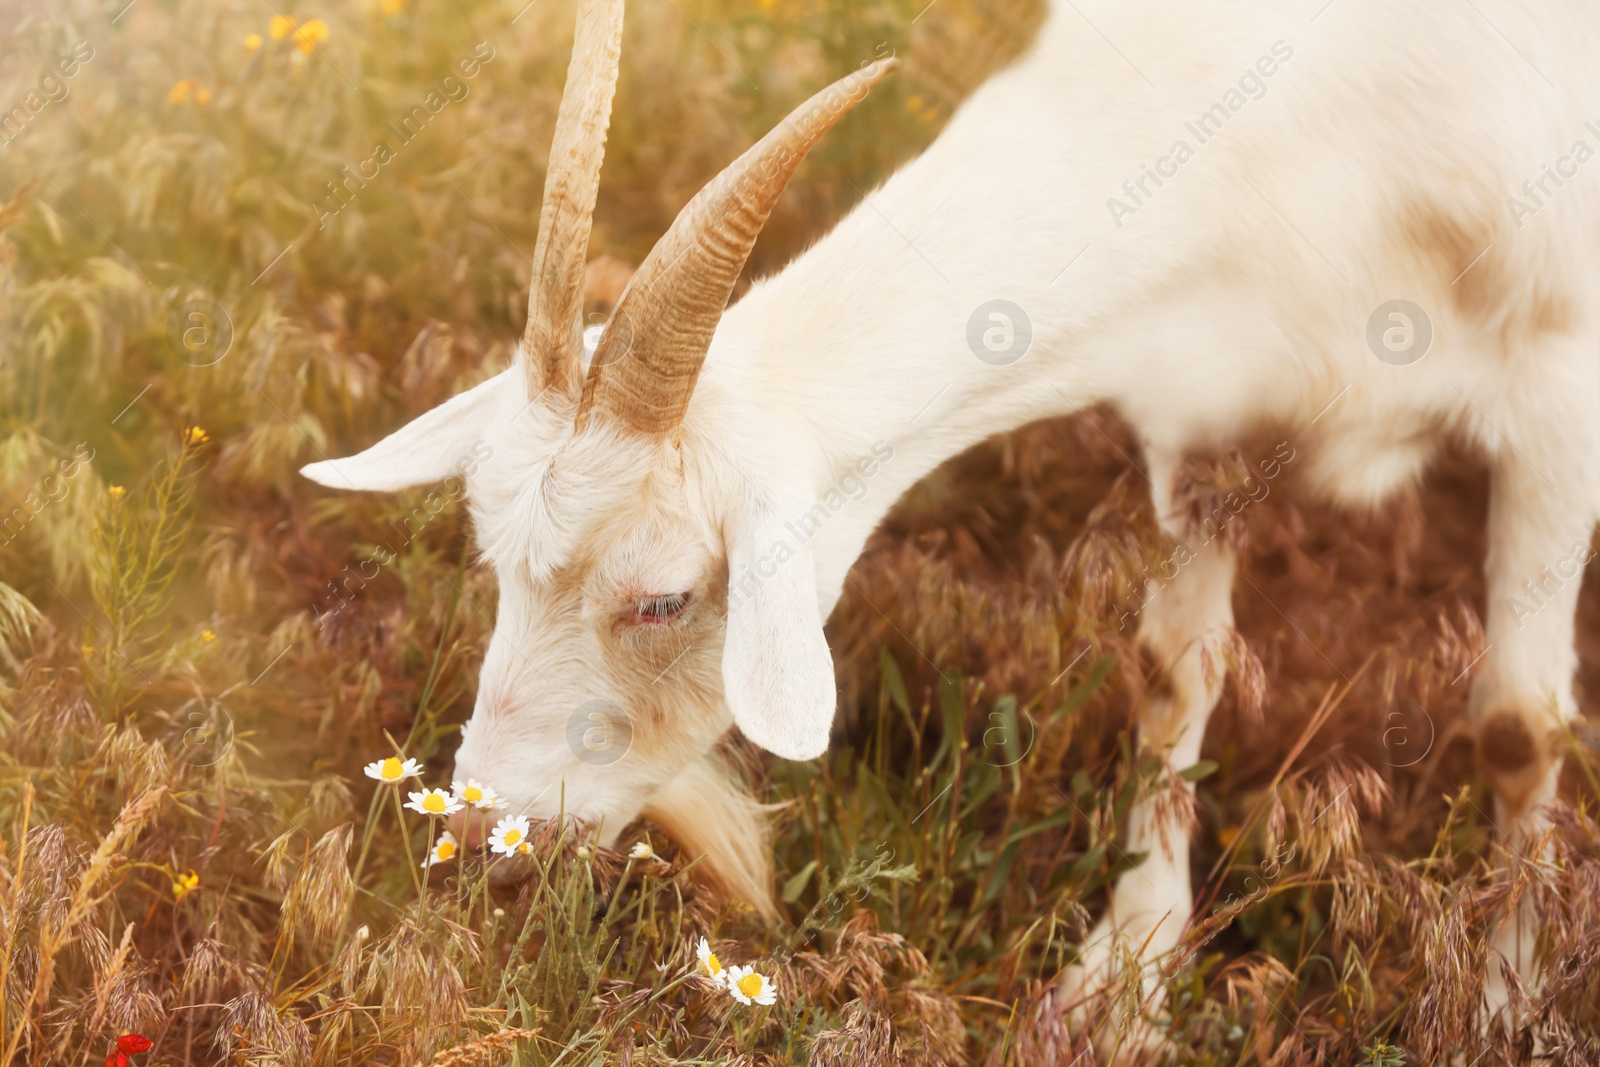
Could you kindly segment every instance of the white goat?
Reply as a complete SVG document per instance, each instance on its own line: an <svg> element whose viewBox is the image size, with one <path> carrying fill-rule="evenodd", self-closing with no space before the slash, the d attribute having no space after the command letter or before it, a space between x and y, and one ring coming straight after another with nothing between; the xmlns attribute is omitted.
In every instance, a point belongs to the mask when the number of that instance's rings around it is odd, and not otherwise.
<svg viewBox="0 0 1600 1067"><path fill-rule="evenodd" d="M769 207L806 150L891 64L877 62L806 105L695 198L638 272L591 360L577 338L581 277L620 39L621 0L586 0L547 179L527 333L517 364L351 458L309 465L306 476L331 487L388 491L445 479L464 455L492 452L466 479L480 547L500 579L500 611L456 764L530 815L575 814L617 830L643 810L663 821L733 886L764 902L767 864L756 815L707 755L731 724L780 757L809 760L827 749L836 691L823 625L867 536L900 494L942 461L991 435L1046 417L1109 404L1137 433L1162 527L1185 542L1190 516L1173 488L1186 453L1224 449L1266 428L1290 442L1313 489L1361 507L1415 481L1447 440L1473 446L1491 465L1486 653L1474 669L1470 705L1499 826L1519 845L1536 835L1559 773L1558 724L1574 716L1576 582L1550 582L1547 566L1584 558L1600 503L1600 164L1600 10L1575 0L1526 5L1500 0L1336 0L1289 6L1236 0L1058 0L1032 51L972 95L939 138L806 254L722 311ZM1139 713L1142 743L1179 768L1194 764L1221 683L1201 667L1205 643L1231 632L1235 560L1221 539L1201 545L1141 611L1138 635L1166 675ZM1133 811L1125 847L1150 857L1118 883L1078 978L1104 977L1118 935L1153 958L1176 945L1192 908L1187 840L1168 804ZM1501 922L1495 946L1531 974L1531 914ZM570 740L600 722L632 735L615 762ZM835 488L864 462L874 474L852 501Z"/></svg>

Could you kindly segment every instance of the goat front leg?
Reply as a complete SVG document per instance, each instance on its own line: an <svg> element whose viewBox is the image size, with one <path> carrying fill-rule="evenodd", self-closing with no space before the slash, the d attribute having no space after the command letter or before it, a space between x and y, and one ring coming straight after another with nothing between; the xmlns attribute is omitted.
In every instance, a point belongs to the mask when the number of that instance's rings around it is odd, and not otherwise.
<svg viewBox="0 0 1600 1067"><path fill-rule="evenodd" d="M1138 642L1155 660L1156 672L1136 716L1140 753L1153 753L1166 760L1169 782L1135 803L1128 820L1126 851L1147 853L1142 863L1118 877L1107 912L1084 944L1080 961L1063 977L1069 1003L1081 1003L1100 989L1133 990L1124 963L1139 967L1138 988L1142 1013L1148 1014L1161 1004L1160 960L1179 944L1193 905L1189 865L1189 838L1194 787L1175 773L1196 763L1208 719L1220 696L1223 679L1217 652L1233 633L1232 589L1237 561L1224 530L1203 529L1190 523L1188 502L1174 499L1181 455L1147 449L1154 502L1162 530L1179 544L1166 571L1171 578L1150 581L1139 622Z"/></svg>
<svg viewBox="0 0 1600 1067"><path fill-rule="evenodd" d="M1588 379L1548 389L1546 401L1523 408L1536 416L1494 432L1498 446L1492 461L1486 574L1487 596L1486 652L1471 691L1468 711L1476 733L1478 766L1494 793L1494 823L1513 852L1537 861L1540 840L1549 823L1543 806L1555 797L1561 765L1561 730L1579 711L1574 697L1576 605L1597 512L1596 496L1600 481L1600 420L1593 406L1598 391L1592 354L1583 360L1575 351L1565 367L1583 367ZM1490 1011L1500 1012L1510 1000L1500 961L1510 964L1530 992L1539 985L1534 956L1539 923L1532 900L1526 897L1492 929L1486 989Z"/></svg>

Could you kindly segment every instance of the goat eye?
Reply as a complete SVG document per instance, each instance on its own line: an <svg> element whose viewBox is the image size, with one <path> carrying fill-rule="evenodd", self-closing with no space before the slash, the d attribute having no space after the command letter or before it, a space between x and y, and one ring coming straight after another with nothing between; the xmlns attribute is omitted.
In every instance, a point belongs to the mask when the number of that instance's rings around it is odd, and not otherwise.
<svg viewBox="0 0 1600 1067"><path fill-rule="evenodd" d="M638 623L658 623L671 621L683 612L689 600L689 593L644 596L634 602L634 621Z"/></svg>

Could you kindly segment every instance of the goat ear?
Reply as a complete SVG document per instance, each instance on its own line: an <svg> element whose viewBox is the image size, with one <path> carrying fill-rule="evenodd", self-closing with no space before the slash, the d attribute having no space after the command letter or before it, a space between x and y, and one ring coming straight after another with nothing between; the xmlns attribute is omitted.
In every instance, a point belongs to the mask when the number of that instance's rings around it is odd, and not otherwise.
<svg viewBox="0 0 1600 1067"><path fill-rule="evenodd" d="M793 548L794 539L776 516L765 514L739 529L729 531L729 567L728 616L723 658L724 693L736 723L752 742L784 758L801 761L818 757L827 750L836 702L833 661L823 631L812 555L808 544Z"/></svg>
<svg viewBox="0 0 1600 1067"><path fill-rule="evenodd" d="M350 457L313 463L301 468L300 473L311 480L334 489L382 491L398 490L442 481L461 470L462 462L480 445L501 395L511 381L508 370L426 412L368 449Z"/></svg>

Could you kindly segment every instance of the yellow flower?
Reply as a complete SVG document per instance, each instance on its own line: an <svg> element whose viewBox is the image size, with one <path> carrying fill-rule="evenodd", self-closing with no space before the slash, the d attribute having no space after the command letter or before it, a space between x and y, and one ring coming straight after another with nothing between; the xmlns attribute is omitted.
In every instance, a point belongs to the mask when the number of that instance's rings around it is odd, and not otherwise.
<svg viewBox="0 0 1600 1067"><path fill-rule="evenodd" d="M456 855L458 844L452 833L447 830L442 832L436 843L433 847L428 858L421 866L425 868L450 861Z"/></svg>
<svg viewBox="0 0 1600 1067"><path fill-rule="evenodd" d="M501 801L492 788L481 783L477 779L470 778L464 783L458 780L452 782L452 786L456 799L479 810L491 810L502 805Z"/></svg>
<svg viewBox="0 0 1600 1067"><path fill-rule="evenodd" d="M705 937L701 937L697 949L697 957L700 964L707 976L715 980L722 981L724 974L724 968L716 954L712 952Z"/></svg>
<svg viewBox="0 0 1600 1067"><path fill-rule="evenodd" d="M492 853L510 856L518 852L528 852L527 839L531 829L531 825L528 819L522 816L508 816L498 822L489 836L489 846Z"/></svg>
<svg viewBox="0 0 1600 1067"><path fill-rule="evenodd" d="M648 841L636 842L629 853L628 858L633 860L660 859L654 852Z"/></svg>
<svg viewBox="0 0 1600 1067"><path fill-rule="evenodd" d="M125 494L125 490L123 486L117 485L112 485L107 488L108 494L115 500L121 500Z"/></svg>
<svg viewBox="0 0 1600 1067"><path fill-rule="evenodd" d="M274 40L281 40L289 34L296 26L295 20L287 16L281 15L276 15L269 21L269 36Z"/></svg>
<svg viewBox="0 0 1600 1067"><path fill-rule="evenodd" d="M86 658L92 656L95 647L90 643L85 642L81 647L82 654Z"/></svg>
<svg viewBox="0 0 1600 1067"><path fill-rule="evenodd" d="M407 794L410 801L404 806L423 815L434 816L450 815L462 809L464 805L450 794L442 789L435 788Z"/></svg>
<svg viewBox="0 0 1600 1067"><path fill-rule="evenodd" d="M210 102L212 95L209 89L201 85L195 92L195 100L197 104L203 105Z"/></svg>
<svg viewBox="0 0 1600 1067"><path fill-rule="evenodd" d="M259 50L263 43L263 37L258 33L252 32L244 36L243 43L246 50L253 53Z"/></svg>
<svg viewBox="0 0 1600 1067"><path fill-rule="evenodd" d="M423 768L416 759L395 757L392 756L366 765L363 769L366 776L387 783L397 783L405 778L419 776Z"/></svg>
<svg viewBox="0 0 1600 1067"><path fill-rule="evenodd" d="M205 629L200 635L201 642L206 643L210 643L216 639L216 635L211 629Z"/></svg>
<svg viewBox="0 0 1600 1067"><path fill-rule="evenodd" d="M190 869L185 873L177 876L172 884L172 890L175 901L182 900L199 886L200 878L194 870Z"/></svg>
<svg viewBox="0 0 1600 1067"><path fill-rule="evenodd" d="M407 5L407 0L380 0L380 9L386 15L396 15L402 13L405 9Z"/></svg>
<svg viewBox="0 0 1600 1067"><path fill-rule="evenodd" d="M191 77L182 79L173 84L166 96L166 101L170 104L177 104L187 102L200 85L198 78Z"/></svg>
<svg viewBox="0 0 1600 1067"><path fill-rule="evenodd" d="M775 1001L775 989L773 981L758 972L752 967L741 967L736 965L728 969L726 982L731 995L745 1005L772 1005Z"/></svg>
<svg viewBox="0 0 1600 1067"><path fill-rule="evenodd" d="M293 36L294 42L302 53L309 54L314 50L317 43L326 40L328 36L328 28L326 22L322 19L318 18L307 21L295 31Z"/></svg>
<svg viewBox="0 0 1600 1067"><path fill-rule="evenodd" d="M204 429L198 426L189 426L184 433L184 443L193 446L205 444L210 440L209 435Z"/></svg>

